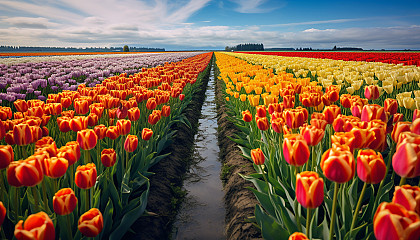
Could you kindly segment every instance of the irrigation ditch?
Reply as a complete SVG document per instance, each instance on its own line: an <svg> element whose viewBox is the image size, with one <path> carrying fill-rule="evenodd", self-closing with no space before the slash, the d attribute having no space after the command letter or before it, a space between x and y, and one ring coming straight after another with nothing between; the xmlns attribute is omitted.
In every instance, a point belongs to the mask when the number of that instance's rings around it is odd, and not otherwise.
<svg viewBox="0 0 420 240"><path fill-rule="evenodd" d="M228 119L227 110L224 104L223 83L217 80L218 72L214 57L206 69L197 89L200 89L194 95L192 101L183 112L191 124L192 129L183 124L175 124L173 128L177 131L172 144L165 150L172 153L149 170L155 174L150 177L150 193L146 209L147 214L136 221L131 227L132 231L125 235L123 239L143 239L147 240L164 239L171 239L175 240L190 239L261 239L260 230L248 219L253 216L255 205L257 201L252 192L245 187L252 187L252 185L241 178L238 173L249 174L254 172L252 162L242 157L238 145L227 137L232 135L237 131L235 127Z"/></svg>

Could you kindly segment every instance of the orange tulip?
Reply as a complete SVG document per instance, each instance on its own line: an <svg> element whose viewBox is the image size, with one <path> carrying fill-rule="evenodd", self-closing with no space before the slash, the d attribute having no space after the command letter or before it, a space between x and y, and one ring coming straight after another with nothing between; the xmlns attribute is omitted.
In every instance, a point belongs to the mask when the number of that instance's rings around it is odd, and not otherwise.
<svg viewBox="0 0 420 240"><path fill-rule="evenodd" d="M354 143L354 148L358 149L367 148L375 139L375 133L371 131L368 129L364 129L356 127L354 127L350 130L350 134L351 132L355 138Z"/></svg>
<svg viewBox="0 0 420 240"><path fill-rule="evenodd" d="M375 136L375 140L374 140L369 144L368 148L370 148L376 151L384 151L386 147L386 124L380 120L374 120L369 122L368 127L369 131L374 132Z"/></svg>
<svg viewBox="0 0 420 240"><path fill-rule="evenodd" d="M74 101L74 109L76 114L83 115L87 114L89 111L89 102L87 100L79 99Z"/></svg>
<svg viewBox="0 0 420 240"><path fill-rule="evenodd" d="M351 95L349 94L342 94L340 97L340 101L341 105L345 108L350 108L351 106L351 101L350 99Z"/></svg>
<svg viewBox="0 0 420 240"><path fill-rule="evenodd" d="M316 172L306 171L297 174L296 179L296 197L298 202L305 208L309 208L313 209L319 207L322 203L324 199L324 183L323 179L319 177L319 176Z"/></svg>
<svg viewBox="0 0 420 240"><path fill-rule="evenodd" d="M149 98L146 103L146 108L150 110L152 110L156 108L157 107L157 103L155 98L151 97L153 98Z"/></svg>
<svg viewBox="0 0 420 240"><path fill-rule="evenodd" d="M44 108L43 106L36 106L28 108L27 115L30 116L34 116L39 117L41 118L44 114L45 113Z"/></svg>
<svg viewBox="0 0 420 240"><path fill-rule="evenodd" d="M14 106L15 106L17 111L22 113L27 111L28 109L28 105L26 101L21 99L17 99L19 100L14 101Z"/></svg>
<svg viewBox="0 0 420 240"><path fill-rule="evenodd" d="M407 178L412 178L420 176L420 137L415 138L406 138L398 142L396 151L392 159L392 165L394 170L399 176Z"/></svg>
<svg viewBox="0 0 420 240"><path fill-rule="evenodd" d="M55 240L55 230L53 222L45 212L39 212L29 216L26 220L24 224L22 219L17 223L15 227L14 236L19 240L29 240L27 239L36 240Z"/></svg>
<svg viewBox="0 0 420 240"><path fill-rule="evenodd" d="M78 228L79 230L84 236L89 237L95 237L102 231L103 227L103 217L100 211L96 208L93 208L88 211L82 215L80 217L78 221Z"/></svg>
<svg viewBox="0 0 420 240"><path fill-rule="evenodd" d="M169 117L171 112L171 109L169 105L164 105L162 108L162 116L167 117Z"/></svg>
<svg viewBox="0 0 420 240"><path fill-rule="evenodd" d="M283 152L285 160L290 164L294 166L302 166L308 161L310 154L309 148L305 140L302 135L298 134L285 134L284 137L283 148Z"/></svg>
<svg viewBox="0 0 420 240"><path fill-rule="evenodd" d="M101 153L101 160L102 164L106 167L112 167L116 162L116 154L115 150L111 148L112 149L103 149Z"/></svg>
<svg viewBox="0 0 420 240"><path fill-rule="evenodd" d="M286 95L284 96L283 97L283 106L285 109L289 108L293 108L295 104L295 96L293 95Z"/></svg>
<svg viewBox="0 0 420 240"><path fill-rule="evenodd" d="M109 117L109 118L113 119L116 118L117 113L117 109L115 108L113 109L109 109L108 113Z"/></svg>
<svg viewBox="0 0 420 240"><path fill-rule="evenodd" d="M69 110L67 111L63 111L61 114L61 116L70 117L68 118L73 118L74 116L74 111L73 110Z"/></svg>
<svg viewBox="0 0 420 240"><path fill-rule="evenodd" d="M410 129L412 133L419 134L420 136L420 118L419 118L417 119L416 119L413 121L411 126Z"/></svg>
<svg viewBox="0 0 420 240"><path fill-rule="evenodd" d="M154 125L159 121L161 117L159 117L161 116L157 114L153 114L153 113L149 115L148 122L149 124Z"/></svg>
<svg viewBox="0 0 420 240"><path fill-rule="evenodd" d="M339 114L341 114L341 108L336 105L332 105L325 107L325 108L323 112L325 116L325 120L326 120L328 124L332 124L335 119L336 119Z"/></svg>
<svg viewBox="0 0 420 240"><path fill-rule="evenodd" d="M374 150L368 149L359 150L357 158L357 173L359 178L364 182L372 184L376 184L381 182L384 178L386 173L386 167L382 155L378 152L377 154Z"/></svg>
<svg viewBox="0 0 420 240"><path fill-rule="evenodd" d="M377 100L375 99L379 98L380 92L379 94L379 89L377 85L368 85L370 86L366 86L365 89L364 95L367 99L372 100Z"/></svg>
<svg viewBox="0 0 420 240"><path fill-rule="evenodd" d="M384 108L379 105L375 104L371 104L367 105L364 105L362 111L361 116L361 120L364 121L371 121L376 119L381 120L384 122L387 122L387 116L385 111Z"/></svg>
<svg viewBox="0 0 420 240"><path fill-rule="evenodd" d="M382 202L378 207L373 220L374 232L375 236L377 240L389 240L412 239L420 239L420 219L419 215L412 211L407 210L401 205L396 203L392 203Z"/></svg>
<svg viewBox="0 0 420 240"><path fill-rule="evenodd" d="M402 186L396 186L395 188L394 195L392 201L393 203L397 203L400 204L406 208L407 210L416 212L418 215L420 212L420 189L418 186L404 185Z"/></svg>
<svg viewBox="0 0 420 240"><path fill-rule="evenodd" d="M260 105L262 106L256 106L256 113L257 111L256 115L259 117L267 117L266 113L267 115L267 113L266 109L264 105Z"/></svg>
<svg viewBox="0 0 420 240"><path fill-rule="evenodd" d="M6 209L3 204L4 203L0 201L0 229L1 231L1 226L5 218L6 214Z"/></svg>
<svg viewBox="0 0 420 240"><path fill-rule="evenodd" d="M282 107L284 107L281 104L277 103L271 103L270 105L269 103L268 110L268 111L270 115L274 113L274 112L278 112L279 113L283 111Z"/></svg>
<svg viewBox="0 0 420 240"><path fill-rule="evenodd" d="M97 114L96 115L100 118L101 118L104 110L104 107L99 106L95 106L91 105L90 108L91 109L91 113Z"/></svg>
<svg viewBox="0 0 420 240"><path fill-rule="evenodd" d="M271 126L274 131L278 133L283 133L283 130L284 122L282 118L272 118L271 122Z"/></svg>
<svg viewBox="0 0 420 240"><path fill-rule="evenodd" d="M410 126L411 128L411 122L397 122L395 125L391 134L391 136L395 143L396 141L397 143L400 134L403 132L407 131L411 131Z"/></svg>
<svg viewBox="0 0 420 240"><path fill-rule="evenodd" d="M20 145L27 145L31 143L33 139L32 133L29 125L27 124L18 124L13 126L13 137L15 144Z"/></svg>
<svg viewBox="0 0 420 240"><path fill-rule="evenodd" d="M128 135L124 144L124 149L128 152L133 152L137 149L138 143L138 137L135 135Z"/></svg>
<svg viewBox="0 0 420 240"><path fill-rule="evenodd" d="M302 108L297 108L295 109L285 109L283 112L283 117L287 126L293 129L295 129L301 127L307 119L308 115L306 110L306 114Z"/></svg>
<svg viewBox="0 0 420 240"><path fill-rule="evenodd" d="M94 127L94 131L98 138L98 140L100 140L106 137L107 127L105 125L101 124L99 125L98 125Z"/></svg>
<svg viewBox="0 0 420 240"><path fill-rule="evenodd" d="M106 136L111 139L114 140L120 136L120 131L118 127L119 126L109 126L106 132Z"/></svg>
<svg viewBox="0 0 420 240"><path fill-rule="evenodd" d="M0 145L0 170L5 168L9 166L10 162L12 162L14 159L14 155L13 148L10 146L12 145Z"/></svg>
<svg viewBox="0 0 420 240"><path fill-rule="evenodd" d="M86 117L87 125L92 127L97 125L99 120L98 114L97 116L95 113L91 113Z"/></svg>
<svg viewBox="0 0 420 240"><path fill-rule="evenodd" d="M328 124L326 120L313 118L310 121L310 125L314 126L319 129L321 129L325 131L327 124Z"/></svg>
<svg viewBox="0 0 420 240"><path fill-rule="evenodd" d="M60 100L61 105L62 103L62 107L66 109L69 108L72 103L72 102L71 98L67 97L62 97Z"/></svg>
<svg viewBox="0 0 420 240"><path fill-rule="evenodd" d="M293 234L289 236L288 240L309 240L305 234L300 232L297 232L293 233Z"/></svg>
<svg viewBox="0 0 420 240"><path fill-rule="evenodd" d="M386 100L385 98L384 105L384 110L390 114L391 115L395 115L393 114L397 113L398 107L398 103L396 99L388 98Z"/></svg>
<svg viewBox="0 0 420 240"><path fill-rule="evenodd" d="M320 165L323 172L326 177L330 180L339 183L344 183L349 181L353 178L355 170L355 164L353 155L350 151L349 147L347 146L333 145L333 147L327 150L322 156Z"/></svg>
<svg viewBox="0 0 420 240"><path fill-rule="evenodd" d="M44 174L49 177L53 178L57 178L63 176L66 172L68 168L69 164L69 161L68 163L67 159L60 157L50 157L52 158L48 158L44 159Z"/></svg>
<svg viewBox="0 0 420 240"><path fill-rule="evenodd" d="M87 129L88 125L88 121L87 117L83 116L76 116L70 120L69 125L71 130L75 132L81 131L82 130Z"/></svg>
<svg viewBox="0 0 420 240"><path fill-rule="evenodd" d="M63 146L59 149L58 150L57 157L59 158L63 158L67 160L69 166L74 164L77 160L78 162L77 155L73 147L71 146Z"/></svg>
<svg viewBox="0 0 420 240"><path fill-rule="evenodd" d="M247 122L251 122L252 120L252 115L249 110L245 110L247 111L242 111L243 121Z"/></svg>
<svg viewBox="0 0 420 240"><path fill-rule="evenodd" d="M7 172L7 177L9 185L17 187L24 186L30 187L34 186L38 184L42 181L44 176L42 162L46 155L33 155L24 160L12 161L9 165Z"/></svg>
<svg viewBox="0 0 420 240"><path fill-rule="evenodd" d="M133 107L128 110L128 116L129 120L133 122L133 121L137 121L140 117L140 109L137 107Z"/></svg>
<svg viewBox="0 0 420 240"><path fill-rule="evenodd" d="M76 158L76 161L80 159L81 155L80 144L76 141L70 141L72 142L68 142L67 141L66 146L68 146L72 147ZM71 165L71 163L68 164Z"/></svg>
<svg viewBox="0 0 420 240"><path fill-rule="evenodd" d="M255 149L252 149L251 151L251 155L252 159L256 165L263 165L265 160L264 154L263 153L261 149L259 148Z"/></svg>
<svg viewBox="0 0 420 240"><path fill-rule="evenodd" d="M85 150L90 150L94 148L96 146L98 138L93 129L87 129L77 132L77 141L82 149Z"/></svg>
<svg viewBox="0 0 420 240"><path fill-rule="evenodd" d="M147 141L152 137L153 133L153 131L151 129L147 128L143 128L141 137L142 137L143 140Z"/></svg>
<svg viewBox="0 0 420 240"><path fill-rule="evenodd" d="M116 115L118 119L123 119L127 117L128 113L128 109L125 105L121 105L119 106L121 107L117 108Z"/></svg>
<svg viewBox="0 0 420 240"><path fill-rule="evenodd" d="M55 194L53 198L53 206L54 212L58 215L67 215L73 212L73 211L77 205L78 200L74 192L71 188L63 188L58 191Z"/></svg>
<svg viewBox="0 0 420 240"><path fill-rule="evenodd" d="M116 124L116 125L119 129L120 133L120 135L126 135L130 132L131 128L131 121L129 120L123 119L119 119Z"/></svg>
<svg viewBox="0 0 420 240"><path fill-rule="evenodd" d="M96 167L94 163L89 163L85 165L79 165L76 170L75 177L75 182L78 187L82 189L87 189L92 188L95 184L97 176L97 174Z"/></svg>
<svg viewBox="0 0 420 240"><path fill-rule="evenodd" d="M414 122L415 119L420 118L420 110L418 109L414 109L413 113L413 117L412 121Z"/></svg>
<svg viewBox="0 0 420 240"><path fill-rule="evenodd" d="M260 117L256 116L256 120L257 126L260 130L264 131L268 130L269 126L268 119L265 117Z"/></svg>
<svg viewBox="0 0 420 240"><path fill-rule="evenodd" d="M355 142L355 138L352 132L337 132L332 135L331 138L332 145L338 145L336 146L344 145L348 146L350 151L351 151L352 153L355 148L356 143Z"/></svg>
<svg viewBox="0 0 420 240"><path fill-rule="evenodd" d="M57 123L60 131L63 132L67 132L71 130L70 125L71 118L64 116L60 117L57 118Z"/></svg>
<svg viewBox="0 0 420 240"><path fill-rule="evenodd" d="M357 104L353 104L350 109L353 116L360 118L362 113L363 106Z"/></svg>
<svg viewBox="0 0 420 240"><path fill-rule="evenodd" d="M315 146L323 139L325 132L323 129L320 129L314 126L305 126L307 127L302 127L300 128L302 136L303 136L309 147L310 146Z"/></svg>

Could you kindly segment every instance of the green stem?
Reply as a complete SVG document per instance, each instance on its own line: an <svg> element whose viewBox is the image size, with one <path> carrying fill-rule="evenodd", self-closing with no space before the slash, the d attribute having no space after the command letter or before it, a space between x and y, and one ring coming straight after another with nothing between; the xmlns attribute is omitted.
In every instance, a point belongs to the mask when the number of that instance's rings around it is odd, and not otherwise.
<svg viewBox="0 0 420 240"><path fill-rule="evenodd" d="M2 239L7 239L4 231L4 228L1 228L1 235Z"/></svg>
<svg viewBox="0 0 420 240"><path fill-rule="evenodd" d="M90 163L90 154L89 150L84 150L85 154L85 157L84 162L85 160L84 164Z"/></svg>
<svg viewBox="0 0 420 240"><path fill-rule="evenodd" d="M3 201L4 197L5 199L3 192L6 192L6 189L4 183L3 174L3 170L0 170L0 201Z"/></svg>
<svg viewBox="0 0 420 240"><path fill-rule="evenodd" d="M312 209L311 208L307 208L307 212L306 227L306 233L307 237L310 237L311 239L311 235L310 233L311 231L310 227L311 217L311 213Z"/></svg>
<svg viewBox="0 0 420 240"><path fill-rule="evenodd" d="M392 157L394 153L396 145L397 144L393 143L392 142L391 147L389 154L388 161L386 167L386 174L387 175L391 165L392 159ZM376 209L377 205L378 207L379 196L382 188L386 179L386 176L385 176L383 180L381 182L378 189L375 199L374 203L375 203L373 210L374 209ZM394 175L394 172L393 173Z"/></svg>
<svg viewBox="0 0 420 240"><path fill-rule="evenodd" d="M44 210L47 212L49 212L48 199L46 191L47 188L46 187L45 181L47 180L44 176L44 179L42 181L42 196L44 204Z"/></svg>
<svg viewBox="0 0 420 240"><path fill-rule="evenodd" d="M405 177L401 177L401 179L399 185L400 186L404 185L406 182L406 178Z"/></svg>
<svg viewBox="0 0 420 240"><path fill-rule="evenodd" d="M334 235L335 219L336 212L337 200L338 193L339 187L339 183L335 182L334 193L333 202L332 211L330 227L329 239L332 240Z"/></svg>
<svg viewBox="0 0 420 240"><path fill-rule="evenodd" d="M362 191L361 191L359 199L354 213L350 230L350 237L352 236L352 232L356 223L357 218L359 210L360 210L361 204L362 204L364 195L367 187L367 183L365 182L363 186Z"/></svg>
<svg viewBox="0 0 420 240"><path fill-rule="evenodd" d="M86 213L89 209L90 198L89 189L85 189L85 211Z"/></svg>
<svg viewBox="0 0 420 240"><path fill-rule="evenodd" d="M70 186L73 191L75 190L74 184L75 186L74 177L74 173L75 175L74 170L74 165L73 163L70 167Z"/></svg>
<svg viewBox="0 0 420 240"><path fill-rule="evenodd" d="M32 186L34 187L30 187L32 191L32 194L35 202L34 206L35 205L34 207L35 213L40 212L39 205L39 198L37 192L36 186Z"/></svg>
<svg viewBox="0 0 420 240"><path fill-rule="evenodd" d="M16 205L15 214L15 220L17 224L19 216L20 209L18 208L20 208L19 204L20 206L19 194L20 196L19 191L20 193L19 188L16 188L15 192L14 201Z"/></svg>
<svg viewBox="0 0 420 240"><path fill-rule="evenodd" d="M298 209L300 205L299 206L297 199L294 204L296 214L296 218L297 226L299 232L302 232L301 222L300 221L300 217Z"/></svg>
<svg viewBox="0 0 420 240"><path fill-rule="evenodd" d="M68 240L69 239L73 239L72 228L71 216L70 216L72 213L69 214L68 213L66 217L67 221L67 229L69 236Z"/></svg>

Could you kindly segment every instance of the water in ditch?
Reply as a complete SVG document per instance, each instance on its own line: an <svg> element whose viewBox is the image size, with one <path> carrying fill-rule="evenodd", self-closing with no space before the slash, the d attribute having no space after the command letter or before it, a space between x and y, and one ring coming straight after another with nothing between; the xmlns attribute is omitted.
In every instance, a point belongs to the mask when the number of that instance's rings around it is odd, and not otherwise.
<svg viewBox="0 0 420 240"><path fill-rule="evenodd" d="M223 199L224 194L220 177L221 164L218 157L219 149L217 142L217 116L215 98L215 87L214 72L211 70L208 86L206 92L206 98L202 108L202 113L199 122L198 131L195 137L194 162L191 167L184 182L184 189L187 194L181 206L174 224L172 239L177 240L193 240L197 239L204 240L208 239L210 240L225 239L224 226L225 209Z"/></svg>

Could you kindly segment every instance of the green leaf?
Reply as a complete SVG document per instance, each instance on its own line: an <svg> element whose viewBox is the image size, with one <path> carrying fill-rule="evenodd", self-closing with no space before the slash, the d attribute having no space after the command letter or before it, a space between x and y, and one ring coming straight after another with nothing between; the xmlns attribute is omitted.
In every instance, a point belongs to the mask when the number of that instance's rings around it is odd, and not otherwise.
<svg viewBox="0 0 420 240"><path fill-rule="evenodd" d="M255 214L256 220L259 225L261 228L263 238L267 240L288 239L290 233L289 233L283 228L271 217L264 212L259 205L256 205L255 210Z"/></svg>
<svg viewBox="0 0 420 240"><path fill-rule="evenodd" d="M274 216L276 216L275 210L268 195L268 194L260 192L255 189L249 187L248 189L250 189L255 195L257 199L263 208L267 211L269 215Z"/></svg>
<svg viewBox="0 0 420 240"><path fill-rule="evenodd" d="M114 209L112 203L111 199L109 199L105 209L103 213L104 224L103 231L100 233L99 238L100 239L105 239L104 236L108 236L110 234L112 225L113 223L113 217L112 219Z"/></svg>
<svg viewBox="0 0 420 240"><path fill-rule="evenodd" d="M125 206L127 203L129 197L131 193L132 189L129 185L130 175L130 167L128 167L128 168L124 175L123 180L121 184L121 202L122 206Z"/></svg>
<svg viewBox="0 0 420 240"><path fill-rule="evenodd" d="M242 152L242 156L243 156L248 159L252 161L251 154L251 150L248 148L240 146L238 146Z"/></svg>

